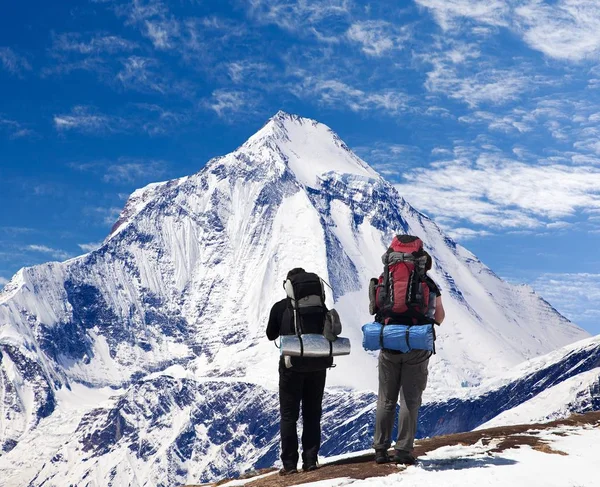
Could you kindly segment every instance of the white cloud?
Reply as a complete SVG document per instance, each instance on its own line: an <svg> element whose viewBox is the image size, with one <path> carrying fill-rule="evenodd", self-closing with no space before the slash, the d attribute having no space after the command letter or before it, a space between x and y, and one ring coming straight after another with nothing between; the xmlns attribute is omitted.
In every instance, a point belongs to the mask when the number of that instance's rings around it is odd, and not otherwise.
<svg viewBox="0 0 600 487"><path fill-rule="evenodd" d="M116 133L144 132L151 136L165 134L189 121L193 112L190 110L179 112L164 109L160 105L144 103L128 104L129 111L126 118L116 115L111 115L98 112L94 107L84 106L74 106L70 114L63 114L55 115L53 119L55 128L59 132L73 131L91 135L102 135Z"/></svg>
<svg viewBox="0 0 600 487"><path fill-rule="evenodd" d="M564 229L571 228L575 225L573 223L564 221L555 221L557 222L546 223L546 228L554 230L555 229Z"/></svg>
<svg viewBox="0 0 600 487"><path fill-rule="evenodd" d="M37 245L29 245L23 250L25 250L47 254L53 258L61 260L65 260L71 257L71 254L65 251L56 249L43 245Z"/></svg>
<svg viewBox="0 0 600 487"><path fill-rule="evenodd" d="M509 11L509 2L505 0L415 0L416 3L424 7L431 9L435 19L444 30L448 30L452 28L458 27L459 20L467 18L482 23L497 26L506 26L507 22L506 18Z"/></svg>
<svg viewBox="0 0 600 487"><path fill-rule="evenodd" d="M404 44L410 37L407 27L399 27L389 22L379 20L377 21L369 20L371 21L358 21L353 23L348 30L346 34L348 39L361 45L362 51L368 55L373 56L381 56L386 53L393 50L402 48Z"/></svg>
<svg viewBox="0 0 600 487"><path fill-rule="evenodd" d="M257 105L257 100L249 93L241 91L233 91L222 89L213 91L211 98L205 102L205 106L214 111L219 117L224 119L233 115L247 112Z"/></svg>
<svg viewBox="0 0 600 487"><path fill-rule="evenodd" d="M89 207L85 209L86 213L90 215L95 219L97 219L104 225L112 226L118 219L122 210L121 208L115 207Z"/></svg>
<svg viewBox="0 0 600 487"><path fill-rule="evenodd" d="M389 181L397 180L403 170L414 165L418 165L422 160L422 155L420 147L404 144L379 142L371 146L363 146L353 147L353 151L366 161L379 173L386 176Z"/></svg>
<svg viewBox="0 0 600 487"><path fill-rule="evenodd" d="M79 105L72 108L71 114L61 114L53 116L54 125L57 131L77 131L90 134L99 134L117 132L122 131L126 128L127 124L123 119L99 113L95 111L92 107Z"/></svg>
<svg viewBox="0 0 600 487"><path fill-rule="evenodd" d="M539 51L552 58L567 61L579 61L589 58L600 58L600 4L595 0L560 0L549 2L538 0L511 1L499 0L414 0L419 4L429 9L440 26L445 30L460 28L466 20L485 26L504 27L511 30L521 37L531 48Z"/></svg>
<svg viewBox="0 0 600 487"><path fill-rule="evenodd" d="M55 35L51 38L53 42L52 49L55 54L62 52L67 52L85 55L112 54L131 51L138 48L138 44L118 36L100 32L90 34L86 35L79 33L66 33Z"/></svg>
<svg viewBox="0 0 600 487"><path fill-rule="evenodd" d="M308 97L312 98L316 96L322 104L338 107L345 106L356 112L379 109L394 113L413 109L410 103L411 99L406 93L392 89L373 91L364 91L349 85L339 80L314 77L302 69L296 69L293 75L298 78L299 82L290 84L290 89L295 95L303 98Z"/></svg>
<svg viewBox="0 0 600 487"><path fill-rule="evenodd" d="M453 239L456 241L462 241L471 240L480 237L485 237L493 234L486 230L477 230L469 228L459 227L457 228L449 228L446 233Z"/></svg>
<svg viewBox="0 0 600 487"><path fill-rule="evenodd" d="M230 79L235 83L246 83L253 82L257 79L265 76L269 69L269 65L262 62L254 62L246 60L238 61L227 64L227 69Z"/></svg>
<svg viewBox="0 0 600 487"><path fill-rule="evenodd" d="M158 160L129 160L125 159L119 163L109 165L102 179L106 182L123 183L131 183L142 180L152 180L160 177L164 175L166 171L166 162Z"/></svg>
<svg viewBox="0 0 600 487"><path fill-rule="evenodd" d="M84 172L90 172L102 175L102 181L109 183L117 183L126 184L153 181L163 176L166 171L167 163L161 160L147 159L141 159L122 157L115 162L101 161L78 163L70 163L68 167Z"/></svg>
<svg viewBox="0 0 600 487"><path fill-rule="evenodd" d="M251 15L263 23L272 23L284 29L292 31L298 31L322 22L330 23L340 18L346 18L350 13L351 8L349 0L330 0L326 2L319 0L249 0L249 10Z"/></svg>
<svg viewBox="0 0 600 487"><path fill-rule="evenodd" d="M179 35L179 23L173 19L163 20L152 21L148 20L144 21L146 35L152 42L155 48L163 50L169 49L175 47L175 40Z"/></svg>
<svg viewBox="0 0 600 487"><path fill-rule="evenodd" d="M141 124L143 131L152 136L166 134L185 123L191 119L191 115L189 111L182 112L178 112L162 108L161 106L154 104L135 104L136 107L143 111L151 114L153 118L148 119L148 117L144 115Z"/></svg>
<svg viewBox="0 0 600 487"><path fill-rule="evenodd" d="M14 120L9 119L5 118L0 115L0 131L8 133L8 137L11 139L16 139L23 138L35 135L34 131L28 128L24 127L21 123Z"/></svg>
<svg viewBox="0 0 600 487"><path fill-rule="evenodd" d="M17 75L21 75L25 71L30 71L32 68L27 59L24 57L18 54L12 49L8 47L4 47L0 46L0 63L3 67L6 70L12 74Z"/></svg>
<svg viewBox="0 0 600 487"><path fill-rule="evenodd" d="M99 248L102 244L101 242L89 242L91 243L78 244L79 247L85 252L91 252Z"/></svg>
<svg viewBox="0 0 600 487"><path fill-rule="evenodd" d="M476 111L471 113L471 114L459 117L458 120L467 124L482 123L486 124L490 130L494 130L507 133L514 132L524 133L532 130L532 126L526 121L522 119L526 112L519 110L513 110L513 113L509 115L505 114L499 114L486 111Z"/></svg>
<svg viewBox="0 0 600 487"><path fill-rule="evenodd" d="M550 4L534 0L515 8L515 19L518 23L519 30L525 41L533 48L555 59L574 61L580 61L587 58L598 58L600 54L600 4L595 0L559 0Z"/></svg>
<svg viewBox="0 0 600 487"><path fill-rule="evenodd" d="M181 27L180 22L170 14L167 4L159 0L134 0L117 6L115 10L117 14L126 18L126 23L138 27L143 35L151 41L155 49L164 50L172 49L177 46L180 35Z"/></svg>
<svg viewBox="0 0 600 487"><path fill-rule="evenodd" d="M530 165L508 159L497 153L483 153L473 158L467 149L452 160L433 163L429 168L415 168L403 175L407 183L396 185L400 193L417 208L430 213L446 226L457 227L461 220L490 229L497 228L530 229L555 224L582 211L600 209L600 168L588 166L570 166L558 164Z"/></svg>
<svg viewBox="0 0 600 487"><path fill-rule="evenodd" d="M531 285L537 292L556 307L561 313L574 322L600 323L600 309L598 305L600 301L600 274L596 273L547 273L538 277Z"/></svg>
<svg viewBox="0 0 600 487"><path fill-rule="evenodd" d="M451 98L466 102L472 109L484 103L499 105L518 99L532 86L533 81L531 77L521 71L510 69L482 68L476 74L462 75L448 62L437 59L432 59L433 69L427 75L425 86L428 91L435 93L442 93Z"/></svg>
<svg viewBox="0 0 600 487"><path fill-rule="evenodd" d="M0 227L0 232L9 234L13 236L21 235L25 234L34 233L35 231L34 229L25 227L3 226L4 227Z"/></svg>
<svg viewBox="0 0 600 487"><path fill-rule="evenodd" d="M1 276L0 277L0 286L2 286L6 285L9 281L9 280Z"/></svg>
<svg viewBox="0 0 600 487"><path fill-rule="evenodd" d="M121 82L124 87L144 92L158 92L164 94L168 89L167 85L160 75L151 70L158 65L157 61L151 58L136 56L130 56L123 60L123 69L117 74L116 78Z"/></svg>
<svg viewBox="0 0 600 487"><path fill-rule="evenodd" d="M155 17L163 17L168 11L168 10L164 3L160 0L132 0L119 5L115 9L119 15L126 16L128 20L128 23L134 24L135 23L142 22L147 19Z"/></svg>

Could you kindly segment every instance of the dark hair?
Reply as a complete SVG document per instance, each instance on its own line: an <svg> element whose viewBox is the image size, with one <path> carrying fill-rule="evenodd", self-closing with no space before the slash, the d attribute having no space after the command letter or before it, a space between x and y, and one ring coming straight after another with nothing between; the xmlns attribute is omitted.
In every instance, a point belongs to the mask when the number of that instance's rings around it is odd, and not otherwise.
<svg viewBox="0 0 600 487"><path fill-rule="evenodd" d="M287 274L286 279L288 279L295 275L306 272L303 268L301 268L297 267L299 268L294 268L290 270Z"/></svg>

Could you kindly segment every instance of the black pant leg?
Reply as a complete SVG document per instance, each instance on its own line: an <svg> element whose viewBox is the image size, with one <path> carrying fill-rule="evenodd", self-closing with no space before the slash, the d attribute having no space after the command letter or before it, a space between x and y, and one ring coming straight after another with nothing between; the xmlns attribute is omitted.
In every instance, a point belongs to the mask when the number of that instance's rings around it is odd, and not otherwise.
<svg viewBox="0 0 600 487"><path fill-rule="evenodd" d="M326 378L326 370L306 373L302 394L302 406L303 428L302 440L303 454L302 452L303 463L309 465L316 463L321 441L321 426L322 402Z"/></svg>
<svg viewBox="0 0 600 487"><path fill-rule="evenodd" d="M279 375L280 423L281 451L281 459L285 468L297 468L298 458L298 445L297 422L299 417L300 403L302 398L303 382L303 375L280 366Z"/></svg>

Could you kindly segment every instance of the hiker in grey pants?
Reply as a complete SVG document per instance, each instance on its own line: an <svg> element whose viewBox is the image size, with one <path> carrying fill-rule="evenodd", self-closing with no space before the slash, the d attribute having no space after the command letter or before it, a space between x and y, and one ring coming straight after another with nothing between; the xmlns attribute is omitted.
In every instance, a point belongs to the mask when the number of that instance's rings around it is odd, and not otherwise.
<svg viewBox="0 0 600 487"><path fill-rule="evenodd" d="M422 394L426 387L428 374L429 351L419 350L414 350L407 353L393 353L381 350L378 363L379 373L379 385L376 420L374 442L373 446L376 451L387 451L391 445L391 437L396 415L396 406L400 395L400 407L398 431L398 436L394 448L399 451L408 453L412 452L417 426L418 412L421 405Z"/></svg>
<svg viewBox="0 0 600 487"><path fill-rule="evenodd" d="M404 353L381 349L378 363L379 384L375 431L373 447L376 452L376 463L394 462L409 465L415 464L416 460L412 453L417 428L418 412L421 405L422 394L426 387L428 375L428 367L430 352L423 350L414 350ZM439 288L431 279L427 278L427 283L436 295L435 321L441 324L445 315ZM394 447L396 452L392 460L387 452L391 445L391 439L396 413L397 398L400 398L400 410L398 422L398 436Z"/></svg>

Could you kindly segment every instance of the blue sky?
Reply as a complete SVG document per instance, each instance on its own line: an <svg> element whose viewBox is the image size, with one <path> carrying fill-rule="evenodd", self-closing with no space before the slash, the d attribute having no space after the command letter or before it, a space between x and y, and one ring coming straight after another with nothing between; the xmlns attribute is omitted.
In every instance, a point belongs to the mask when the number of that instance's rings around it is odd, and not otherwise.
<svg viewBox="0 0 600 487"><path fill-rule="evenodd" d="M232 151L279 109L318 119L333 128L357 153L394 183L409 202L436 219L444 228L506 280L530 284L564 314L593 333L600 333L600 108L600 4L593 0L511 0L318 1L258 0L85 0L52 2L3 2L0 26L0 286L22 266L71 257L93 248L108 232L128 194L145 183L193 174L211 157Z"/></svg>

